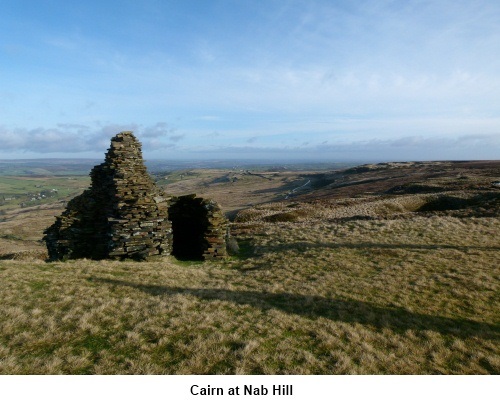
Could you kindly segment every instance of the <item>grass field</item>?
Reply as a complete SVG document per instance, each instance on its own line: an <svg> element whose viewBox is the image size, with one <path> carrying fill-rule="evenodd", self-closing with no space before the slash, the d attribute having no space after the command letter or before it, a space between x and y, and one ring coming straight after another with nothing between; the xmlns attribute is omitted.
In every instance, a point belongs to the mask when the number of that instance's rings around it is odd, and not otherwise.
<svg viewBox="0 0 500 405"><path fill-rule="evenodd" d="M500 368L500 256L499 176L498 163L413 164L365 167L338 173L285 173L214 170L193 170L189 176L177 171L166 183L167 192L177 195L195 192L223 203L226 213L234 213L230 230L239 243L239 253L221 262L186 262L170 257L146 262L81 260L48 263L42 232L64 208L61 202L24 208L6 209L0 222L0 334L0 374L499 374ZM312 185L288 200L286 194L309 179Z"/></svg>
<svg viewBox="0 0 500 405"><path fill-rule="evenodd" d="M205 169L203 170L177 171L157 181L159 186L164 188L169 194L182 195L195 193L200 197L213 199L220 203L231 220L238 211L266 202L283 199L289 191L298 186L304 184L309 172L256 172L248 170L237 170Z"/></svg>
<svg viewBox="0 0 500 405"><path fill-rule="evenodd" d="M72 176L28 177L6 176L0 176L0 209L6 210L14 208L34 206L50 203L69 198L79 193L88 186L90 182L88 176Z"/></svg>
<svg viewBox="0 0 500 405"><path fill-rule="evenodd" d="M223 263L178 262L173 258L150 262L74 261L53 264L35 260L0 261L1 294L0 323L0 373L52 373L217 374L251 373L264 374L371 374L498 373L500 369L499 278L500 221L495 218L432 218L369 221L242 224L240 230L241 254Z"/></svg>

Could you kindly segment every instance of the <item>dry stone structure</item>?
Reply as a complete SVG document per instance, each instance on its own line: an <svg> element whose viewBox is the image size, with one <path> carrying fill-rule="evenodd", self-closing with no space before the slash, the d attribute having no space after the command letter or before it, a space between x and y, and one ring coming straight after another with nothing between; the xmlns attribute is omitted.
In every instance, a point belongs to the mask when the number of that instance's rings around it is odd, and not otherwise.
<svg viewBox="0 0 500 405"><path fill-rule="evenodd" d="M173 240L173 253L176 257L191 259L202 259L209 260L222 258L226 256L227 221L221 210L220 206L215 202L211 200L196 197L196 195L188 195L180 197L174 197L168 212L172 224L173 232L175 236Z"/></svg>
<svg viewBox="0 0 500 405"><path fill-rule="evenodd" d="M181 258L198 259L217 259L226 256L225 241L227 222L220 208L215 202L192 196L169 198L158 188L148 174L142 158L141 145L131 132L121 132L111 139L111 145L102 164L95 166L91 172L91 187L69 202L65 211L56 220L54 224L45 230L45 239L50 260L59 260L83 258L99 259L112 258L144 259L151 256L173 254Z"/></svg>

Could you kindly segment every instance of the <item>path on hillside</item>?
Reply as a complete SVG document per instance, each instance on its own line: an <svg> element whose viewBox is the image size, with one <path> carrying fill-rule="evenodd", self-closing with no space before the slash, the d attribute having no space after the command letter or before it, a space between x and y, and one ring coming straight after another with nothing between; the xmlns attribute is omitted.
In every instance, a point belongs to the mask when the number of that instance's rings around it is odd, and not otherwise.
<svg viewBox="0 0 500 405"><path fill-rule="evenodd" d="M296 188L295 188L291 191L285 196L285 199L287 199L294 193L298 190L303 188L310 184L311 182L311 180L309 180L304 184Z"/></svg>

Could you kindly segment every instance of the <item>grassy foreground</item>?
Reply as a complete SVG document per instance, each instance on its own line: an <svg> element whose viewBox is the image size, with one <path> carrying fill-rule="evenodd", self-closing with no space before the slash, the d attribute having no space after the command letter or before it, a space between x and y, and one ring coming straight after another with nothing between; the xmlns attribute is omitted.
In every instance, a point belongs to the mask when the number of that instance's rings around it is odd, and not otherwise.
<svg viewBox="0 0 500 405"><path fill-rule="evenodd" d="M242 254L223 263L179 262L172 258L152 262L72 261L61 263L46 263L40 260L0 260L0 374L224 374L247 373L270 374L427 374L442 373L479 374L500 372L500 254L500 220L495 218L413 217L387 220L317 221L242 224L240 234Z"/></svg>

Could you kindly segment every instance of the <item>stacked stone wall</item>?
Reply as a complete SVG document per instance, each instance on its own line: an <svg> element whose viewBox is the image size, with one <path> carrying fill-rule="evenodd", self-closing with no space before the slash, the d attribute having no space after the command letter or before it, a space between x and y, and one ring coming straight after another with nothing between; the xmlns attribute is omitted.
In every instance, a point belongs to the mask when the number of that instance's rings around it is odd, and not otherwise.
<svg viewBox="0 0 500 405"><path fill-rule="evenodd" d="M55 223L44 232L50 260L72 259L86 257L94 259L100 259L112 257L121 258L143 258L153 255L169 255L171 248L171 226L168 220L168 199L157 187L148 174L142 158L141 145L131 132L122 132L112 138L110 147L103 163L94 167L91 172L91 188L69 202L66 211L56 219Z"/></svg>
<svg viewBox="0 0 500 405"><path fill-rule="evenodd" d="M204 236L208 246L203 255L204 259L207 260L221 259L227 256L226 241L228 234L228 222L219 205L214 200L204 200L204 206L207 212L208 225L206 234Z"/></svg>
<svg viewBox="0 0 500 405"><path fill-rule="evenodd" d="M228 223L218 204L213 201L199 198L194 195L170 198L157 188L154 182L148 174L142 158L141 145L131 132L121 132L111 139L111 145L107 152L103 163L94 167L91 172L91 187L70 201L66 209L46 231L44 239L46 243L50 260L59 260L85 258L98 259L113 258L122 259L126 258L141 259L156 255L169 255L172 251L176 232L178 237L177 250L183 254L192 250L197 258L208 260L219 259L226 256L226 236ZM173 233L168 211L175 217L175 226L177 230Z"/></svg>

